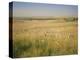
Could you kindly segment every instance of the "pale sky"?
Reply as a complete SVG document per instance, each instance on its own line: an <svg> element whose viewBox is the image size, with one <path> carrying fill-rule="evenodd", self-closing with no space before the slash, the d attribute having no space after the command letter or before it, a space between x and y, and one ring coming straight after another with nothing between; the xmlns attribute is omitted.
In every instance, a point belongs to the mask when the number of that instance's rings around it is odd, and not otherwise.
<svg viewBox="0 0 80 60"><path fill-rule="evenodd" d="M66 16L69 17L73 16L77 17L78 15L78 6L76 5L62 5L50 4L36 3L22 2L13 2L13 16L16 17L40 17L38 16L45 17L43 16L48 17L55 17L53 16L60 17Z"/></svg>

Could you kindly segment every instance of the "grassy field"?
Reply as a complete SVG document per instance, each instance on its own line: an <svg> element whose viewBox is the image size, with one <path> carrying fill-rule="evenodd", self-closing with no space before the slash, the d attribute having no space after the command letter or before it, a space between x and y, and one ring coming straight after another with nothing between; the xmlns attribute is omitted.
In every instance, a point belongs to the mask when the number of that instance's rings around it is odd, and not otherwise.
<svg viewBox="0 0 80 60"><path fill-rule="evenodd" d="M77 35L77 27L78 29L77 25L78 25L76 21L64 22L66 21L60 20L61 21L57 20L13 20L13 49L14 57L31 57L46 56L51 56L60 55L64 55L77 54L77 49L78 51L77 46L78 48L77 43L78 45L77 38L78 40Z"/></svg>

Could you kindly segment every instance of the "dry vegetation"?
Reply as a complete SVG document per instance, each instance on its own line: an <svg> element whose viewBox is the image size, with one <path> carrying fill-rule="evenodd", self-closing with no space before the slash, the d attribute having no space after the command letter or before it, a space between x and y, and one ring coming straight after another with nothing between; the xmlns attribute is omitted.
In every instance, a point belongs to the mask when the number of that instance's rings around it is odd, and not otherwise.
<svg viewBox="0 0 80 60"><path fill-rule="evenodd" d="M14 51L13 50L14 54L14 57L32 57L37 56L35 57L40 56L47 56L62 55L77 54L77 23L76 21L72 21L66 22L62 20L58 21L60 20L13 20L13 45L14 43L13 47Z"/></svg>

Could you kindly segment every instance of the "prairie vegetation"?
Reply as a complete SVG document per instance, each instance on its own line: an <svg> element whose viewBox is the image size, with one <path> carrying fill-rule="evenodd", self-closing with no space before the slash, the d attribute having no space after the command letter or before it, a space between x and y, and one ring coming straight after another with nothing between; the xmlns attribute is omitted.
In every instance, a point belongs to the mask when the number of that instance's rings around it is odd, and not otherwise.
<svg viewBox="0 0 80 60"><path fill-rule="evenodd" d="M77 46L78 48L77 43L78 45L77 40L77 25L78 25L77 21L73 21L57 20L13 20L13 54L14 52L13 56L16 57L31 57L46 56L51 56L60 55L64 55L77 54L77 49L78 51Z"/></svg>

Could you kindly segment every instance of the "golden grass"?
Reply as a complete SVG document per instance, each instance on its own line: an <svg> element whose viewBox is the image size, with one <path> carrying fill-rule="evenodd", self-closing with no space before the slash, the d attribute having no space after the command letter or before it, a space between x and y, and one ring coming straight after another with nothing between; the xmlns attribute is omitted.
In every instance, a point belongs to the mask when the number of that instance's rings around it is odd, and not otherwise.
<svg viewBox="0 0 80 60"><path fill-rule="evenodd" d="M13 45L14 43L13 47L14 57L32 57L37 56L35 57L40 56L47 56L62 55L77 54L77 43L78 45L77 40L77 22L67 22L63 21L59 22L61 21L47 20L31 20L33 21L25 20L13 20Z"/></svg>

